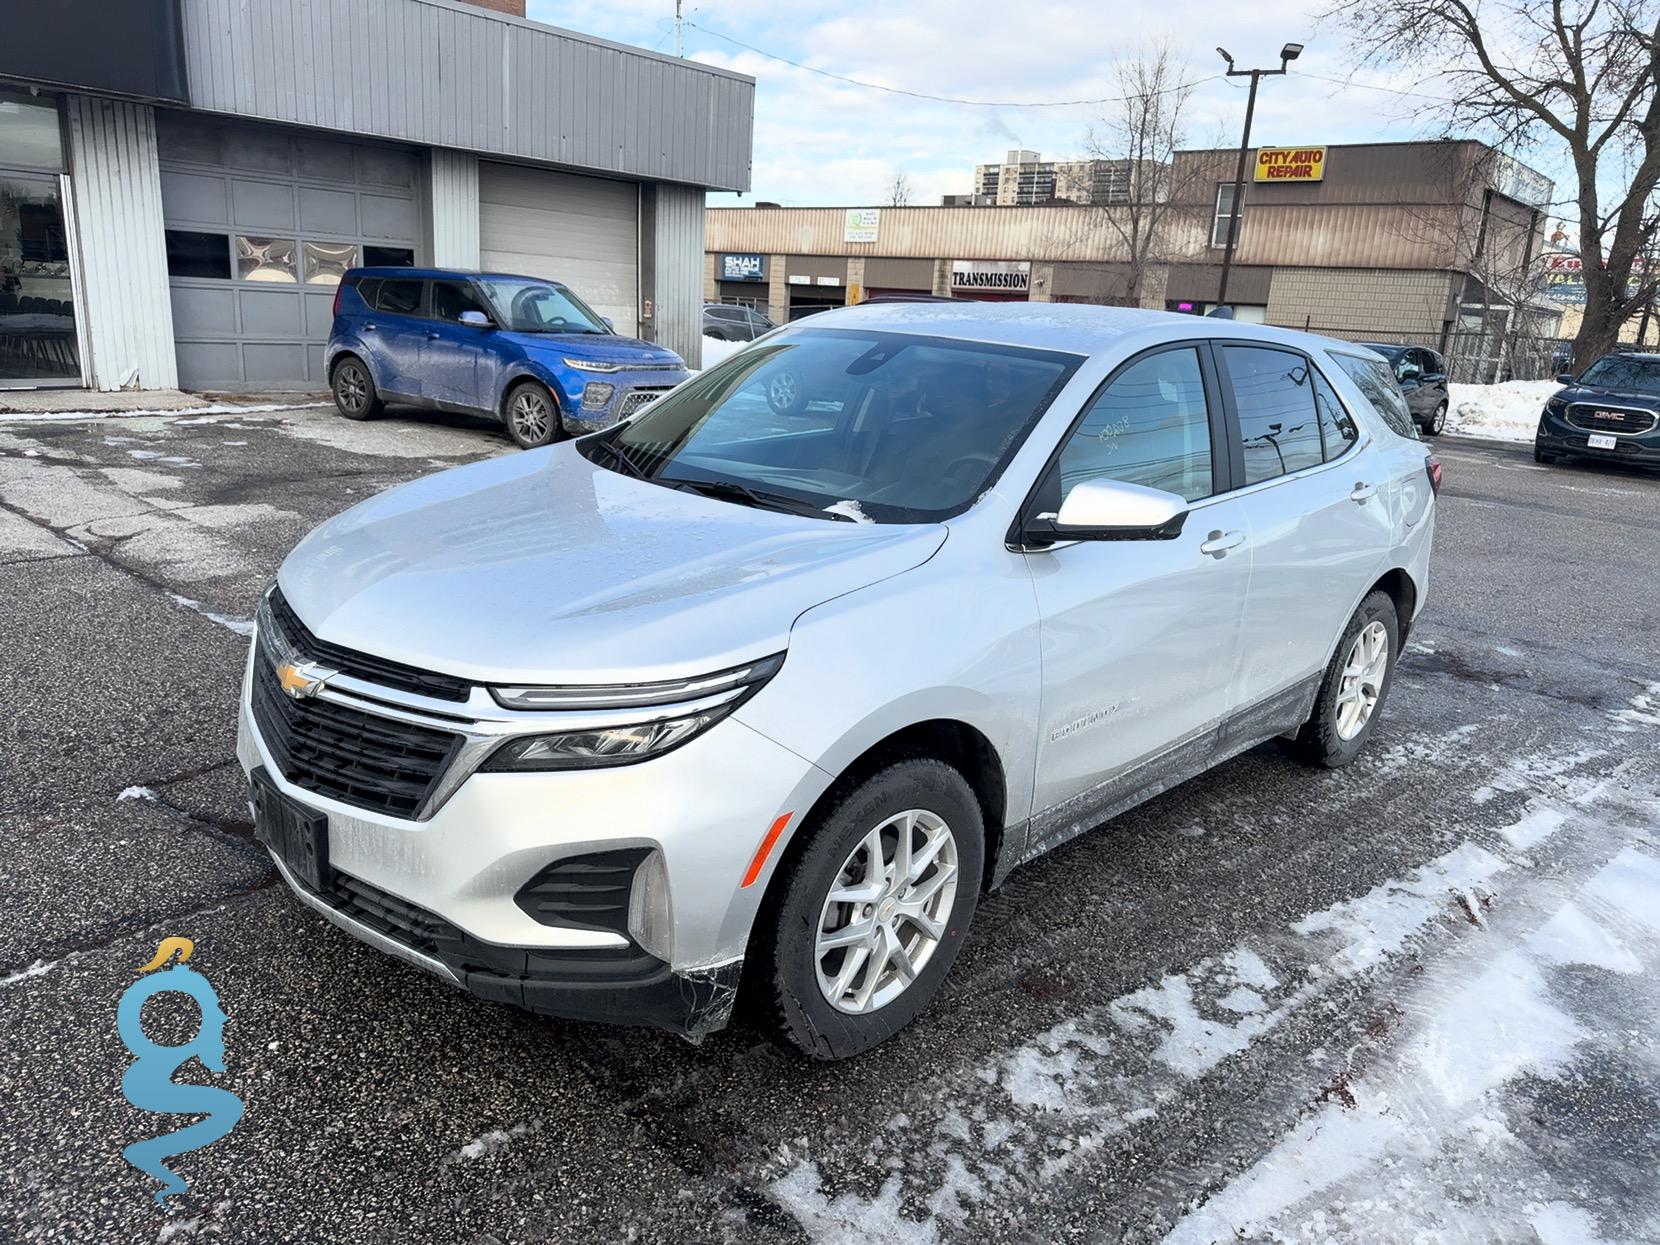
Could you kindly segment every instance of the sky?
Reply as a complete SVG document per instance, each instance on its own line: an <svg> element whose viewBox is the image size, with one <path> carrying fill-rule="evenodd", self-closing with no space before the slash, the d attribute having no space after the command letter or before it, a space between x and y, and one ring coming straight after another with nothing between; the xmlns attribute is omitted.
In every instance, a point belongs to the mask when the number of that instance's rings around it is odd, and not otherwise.
<svg viewBox="0 0 1660 1245"><path fill-rule="evenodd" d="M1316 21L1322 2L1263 0L1248 4L1202 0L889 0L874 6L815 0L685 0L684 46L687 57L757 78L753 187L747 196L711 195L711 205L775 201L790 205L882 205L897 169L905 171L914 204L936 204L942 194L968 192L976 163L996 161L1016 145L1059 159L1083 157L1091 125L1098 127L1111 106L1015 107L1016 103L1098 99L1115 93L1113 63L1167 38L1198 80L1188 111L1189 146L1232 146L1238 142L1246 95L1244 82L1224 79L1216 45L1227 47L1240 67L1275 67L1282 44L1299 41L1307 47L1287 77L1263 80L1253 128L1253 145L1307 145L1410 140L1434 133L1433 124L1413 116L1416 100L1343 82L1353 73L1342 33ZM528 0L528 17L543 22L672 55L674 0ZM934 103L846 85L736 46L729 38L792 61L861 80L961 99L1000 101L997 107ZM1410 89L1414 82L1369 71L1355 76L1363 82Z"/></svg>

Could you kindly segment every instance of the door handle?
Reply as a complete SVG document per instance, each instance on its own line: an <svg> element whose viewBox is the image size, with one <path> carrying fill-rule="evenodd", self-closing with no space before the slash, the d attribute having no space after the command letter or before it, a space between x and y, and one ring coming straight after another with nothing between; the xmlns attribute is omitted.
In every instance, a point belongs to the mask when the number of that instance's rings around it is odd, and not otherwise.
<svg viewBox="0 0 1660 1245"><path fill-rule="evenodd" d="M441 335L436 331L429 330L424 333L425 340L434 341L439 340Z"/></svg>
<svg viewBox="0 0 1660 1245"><path fill-rule="evenodd" d="M1357 482L1349 495L1350 500L1362 505L1377 493L1377 485L1363 482Z"/></svg>
<svg viewBox="0 0 1660 1245"><path fill-rule="evenodd" d="M362 325L363 332L371 332L375 331L377 326L372 322L368 322Z"/></svg>
<svg viewBox="0 0 1660 1245"><path fill-rule="evenodd" d="M1213 530L1199 548L1201 553L1219 559L1226 556L1227 552L1242 545L1245 539L1244 532Z"/></svg>

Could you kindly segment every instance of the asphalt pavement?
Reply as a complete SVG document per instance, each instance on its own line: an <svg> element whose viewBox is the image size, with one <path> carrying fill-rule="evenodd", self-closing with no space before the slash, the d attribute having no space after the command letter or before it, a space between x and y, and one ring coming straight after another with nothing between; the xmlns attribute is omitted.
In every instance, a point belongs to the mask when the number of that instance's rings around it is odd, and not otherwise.
<svg viewBox="0 0 1660 1245"><path fill-rule="evenodd" d="M512 448L497 428L464 418L395 412L363 425L303 409L0 423L0 1180L0 1240L415 1242L647 1241L1660 1240L1653 1158L1660 1143L1660 890L1651 891L1660 791L1660 480L1591 466L1536 467L1526 447L1447 438L1431 595L1368 753L1343 772L1311 771L1266 745L1023 868L982 905L972 937L936 1005L895 1041L849 1064L807 1066L741 1023L698 1046L661 1034L550 1021L473 999L338 932L292 899L253 840L232 744L249 617L287 549L321 519L399 481ZM192 1187L162 1210L121 1148L188 1122L128 1106L116 1003L164 936L187 936L228 1017L224 1073L191 1064L179 1077L234 1090L247 1112L225 1139L172 1161ZM192 1031L195 1017L161 998L145 1016L151 1032Z"/></svg>

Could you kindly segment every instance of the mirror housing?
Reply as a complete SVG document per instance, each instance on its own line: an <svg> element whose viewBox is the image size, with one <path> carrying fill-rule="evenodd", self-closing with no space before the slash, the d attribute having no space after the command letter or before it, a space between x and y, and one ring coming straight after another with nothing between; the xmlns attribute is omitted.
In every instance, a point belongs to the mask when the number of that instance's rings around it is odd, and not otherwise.
<svg viewBox="0 0 1660 1245"><path fill-rule="evenodd" d="M476 328L488 328L492 326L488 317L482 312L475 310L465 310L460 313L459 320L460 324Z"/></svg>
<svg viewBox="0 0 1660 1245"><path fill-rule="evenodd" d="M1423 374L1422 369L1415 365L1405 364L1398 373L1398 380L1402 382L1420 380Z"/></svg>
<svg viewBox="0 0 1660 1245"><path fill-rule="evenodd" d="M606 327L615 332L614 320L610 317L601 316L601 318Z"/></svg>
<svg viewBox="0 0 1660 1245"><path fill-rule="evenodd" d="M1563 385L1574 385L1575 379L1572 373L1565 371L1557 374L1555 378L1556 383Z"/></svg>
<svg viewBox="0 0 1660 1245"><path fill-rule="evenodd" d="M1170 540L1180 535L1190 510L1189 503L1179 495L1118 480L1102 478L1080 482L1069 492L1057 515L1037 515L1025 524L1021 533L1026 544L1043 545L1067 541Z"/></svg>

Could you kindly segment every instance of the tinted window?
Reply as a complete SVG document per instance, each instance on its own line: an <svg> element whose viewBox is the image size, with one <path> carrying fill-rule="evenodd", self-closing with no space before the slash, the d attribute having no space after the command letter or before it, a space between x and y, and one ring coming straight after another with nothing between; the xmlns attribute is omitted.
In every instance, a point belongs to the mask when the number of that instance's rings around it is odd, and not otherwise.
<svg viewBox="0 0 1660 1245"><path fill-rule="evenodd" d="M1593 364L1580 376L1580 384L1651 394L1660 394L1660 362L1628 356L1608 355Z"/></svg>
<svg viewBox="0 0 1660 1245"><path fill-rule="evenodd" d="M1313 391L1313 371L1305 358L1289 352L1256 347L1225 346L1221 349L1235 399L1244 454L1245 483L1253 483L1322 463L1323 455Z"/></svg>
<svg viewBox="0 0 1660 1245"><path fill-rule="evenodd" d="M735 322L741 318L741 312L736 309L720 307L706 308L706 316L716 320L726 322Z"/></svg>
<svg viewBox="0 0 1660 1245"><path fill-rule="evenodd" d="M165 238L168 272L171 277L207 278L229 280L231 276L229 235L175 230L165 230Z"/></svg>
<svg viewBox="0 0 1660 1245"><path fill-rule="evenodd" d="M415 314L421 305L422 297L422 282L415 280L387 279L382 281L375 305L379 311L397 314Z"/></svg>
<svg viewBox="0 0 1660 1245"><path fill-rule="evenodd" d="M1407 406L1388 364L1376 358L1364 358L1344 353L1333 353L1331 356L1357 386L1372 408L1391 430L1401 436L1416 439L1416 431Z"/></svg>
<svg viewBox="0 0 1660 1245"><path fill-rule="evenodd" d="M367 306L372 308L376 306L378 294L382 282L380 278L365 278L355 282L360 297ZM347 280L348 285L355 284L351 280Z"/></svg>
<svg viewBox="0 0 1660 1245"><path fill-rule="evenodd" d="M414 252L411 248L380 246L364 244L364 265L370 267L412 267L414 263Z"/></svg>
<svg viewBox="0 0 1660 1245"><path fill-rule="evenodd" d="M1423 349L1418 349L1413 351L1414 358L1425 376L1437 375L1441 370L1438 358L1434 353Z"/></svg>
<svg viewBox="0 0 1660 1245"><path fill-rule="evenodd" d="M1059 460L1062 499L1080 482L1103 477L1172 492L1192 501L1212 494L1211 440L1207 405L1197 352L1189 347L1147 356L1124 369L1097 398L1064 447Z"/></svg>
<svg viewBox="0 0 1660 1245"><path fill-rule="evenodd" d="M467 284L456 282L441 281L433 283L431 313L434 318L449 321L459 321L461 313L465 311L475 311L490 317L489 309Z"/></svg>
<svg viewBox="0 0 1660 1245"><path fill-rule="evenodd" d="M1358 428L1331 386L1316 370L1314 374L1315 398L1325 456L1327 462L1339 457L1359 439Z"/></svg>

